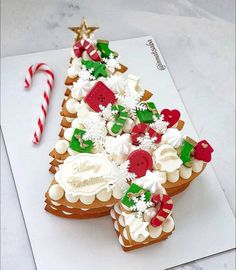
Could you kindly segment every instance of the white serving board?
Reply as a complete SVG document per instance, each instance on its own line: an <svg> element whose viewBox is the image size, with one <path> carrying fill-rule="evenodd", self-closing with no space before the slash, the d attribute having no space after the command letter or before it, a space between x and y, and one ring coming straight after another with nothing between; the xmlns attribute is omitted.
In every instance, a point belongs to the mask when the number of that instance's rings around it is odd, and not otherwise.
<svg viewBox="0 0 236 270"><path fill-rule="evenodd" d="M186 192L174 197L174 214L176 229L171 237L167 241L124 254L121 248L112 225L110 217L88 220L72 220L55 217L44 211L44 194L53 176L47 172L50 159L48 154L54 145L58 137L60 117L59 112L65 89L64 84L70 53L70 49L64 49L11 57L2 59L2 129L24 217L36 264L38 270L91 269L164 269L234 248L234 216L225 198L224 194L210 165L206 169L197 181L193 182ZM111 48L119 52L121 56L121 62L129 67L129 72L139 76L145 89L151 89L155 94L153 98L158 108L175 108L179 109L185 122L184 133L196 139L197 135L169 73L167 69L161 71L156 68L155 59L147 43L152 37L143 37L141 38L111 42ZM34 79L33 88L27 92L24 89L24 77L27 69L32 63L45 62L54 70L56 80L52 95L47 121L42 140L39 146L33 146L31 141L36 119L38 114L42 91L46 81L43 74L38 74ZM162 56L161 61L165 64Z"/></svg>

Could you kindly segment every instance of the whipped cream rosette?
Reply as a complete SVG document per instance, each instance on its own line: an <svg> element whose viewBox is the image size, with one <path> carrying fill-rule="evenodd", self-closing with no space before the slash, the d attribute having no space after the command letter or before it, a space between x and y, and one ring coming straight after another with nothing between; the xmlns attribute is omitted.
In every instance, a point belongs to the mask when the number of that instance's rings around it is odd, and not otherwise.
<svg viewBox="0 0 236 270"><path fill-rule="evenodd" d="M146 189L150 190L151 193L155 193L158 192L162 194L165 194L166 192L163 186L162 186L165 181L165 179L162 174L162 173L158 171L154 171L152 172L148 170L145 176L142 177L135 180L134 183Z"/></svg>
<svg viewBox="0 0 236 270"><path fill-rule="evenodd" d="M121 164L126 161L128 156L131 151L132 147L131 138L130 134L124 134L122 135L118 135L117 137L107 136L105 142L105 149L110 155L112 159L113 160L119 164Z"/></svg>
<svg viewBox="0 0 236 270"><path fill-rule="evenodd" d="M166 130L166 131L162 137L163 144L164 143L165 143L172 146L172 147L176 149L180 147L182 144L183 140L183 136L180 130L179 130L175 128L170 128Z"/></svg>

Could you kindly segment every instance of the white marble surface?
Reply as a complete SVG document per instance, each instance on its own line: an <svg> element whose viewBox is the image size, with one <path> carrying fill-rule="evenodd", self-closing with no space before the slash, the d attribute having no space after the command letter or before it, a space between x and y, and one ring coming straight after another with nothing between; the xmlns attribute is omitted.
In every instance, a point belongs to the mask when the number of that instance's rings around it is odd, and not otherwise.
<svg viewBox="0 0 236 270"><path fill-rule="evenodd" d="M154 36L160 47L185 105L200 136L210 141L215 148L213 164L214 169L232 209L235 211L234 148L234 91L235 87L234 72L235 68L234 39L235 32L234 17L234 0L216 1L193 0L161 1L123 1L70 1L2 0L2 22L1 26L2 38L1 42L2 56L6 56L60 48L70 47L73 34L66 30L67 26L77 25L83 15L89 22L99 25L101 29L97 35L112 40L129 38L146 35ZM23 269L35 269L34 263L27 235L7 157L3 142L2 145L1 198L2 226L1 230L2 238L2 270ZM224 253L207 258L176 268L185 270L234 269L234 251Z"/></svg>

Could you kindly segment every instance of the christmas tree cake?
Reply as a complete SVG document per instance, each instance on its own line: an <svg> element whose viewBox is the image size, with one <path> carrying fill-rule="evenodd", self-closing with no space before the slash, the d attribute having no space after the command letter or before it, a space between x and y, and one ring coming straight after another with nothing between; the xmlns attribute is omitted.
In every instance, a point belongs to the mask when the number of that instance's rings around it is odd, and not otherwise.
<svg viewBox="0 0 236 270"><path fill-rule="evenodd" d="M93 33L98 28L90 26L83 20L80 26L71 28L77 35L74 43L67 75L65 97L62 103L60 139L56 143L50 155L53 159L50 163L50 171L54 176L46 195L46 210L51 213L62 217L73 218L91 218L107 215L111 212L112 219L121 244L124 250L130 250L166 239L174 229L174 222L172 216L173 203L171 197L183 191L204 169L206 165L211 159L213 150L209 143L205 140L197 142L193 139L182 134L184 122L178 109L172 108L164 108L159 110L152 98L152 93L141 86L139 77L128 73L126 67L120 63L118 52L113 51L106 40L95 39Z"/></svg>

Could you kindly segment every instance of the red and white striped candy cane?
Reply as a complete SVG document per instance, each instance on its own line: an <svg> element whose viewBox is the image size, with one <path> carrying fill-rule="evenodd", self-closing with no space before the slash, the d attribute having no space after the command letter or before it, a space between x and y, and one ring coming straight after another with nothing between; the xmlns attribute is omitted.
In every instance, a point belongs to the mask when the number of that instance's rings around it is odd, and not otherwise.
<svg viewBox="0 0 236 270"><path fill-rule="evenodd" d="M28 72L25 78L25 88L28 89L30 88L32 83L32 79L35 73L39 71L44 71L47 75L47 84L46 88L43 93L43 100L41 106L40 114L38 118L37 125L37 126L34 133L33 139L33 143L38 144L40 140L43 131L49 103L50 99L50 95L53 87L54 79L54 75L51 69L44 63L39 63L32 65L28 70Z"/></svg>
<svg viewBox="0 0 236 270"><path fill-rule="evenodd" d="M173 203L172 198L165 194L161 194L155 195L155 193L152 197L151 201L156 204L156 206L160 207L156 214L151 220L151 225L155 227L157 227L161 225L168 216L173 208Z"/></svg>
<svg viewBox="0 0 236 270"><path fill-rule="evenodd" d="M86 51L91 59L95 61L100 61L101 59L97 51L93 45L86 40L85 39L81 39L83 40L76 42L73 48L74 52L77 57L81 57L83 52Z"/></svg>

